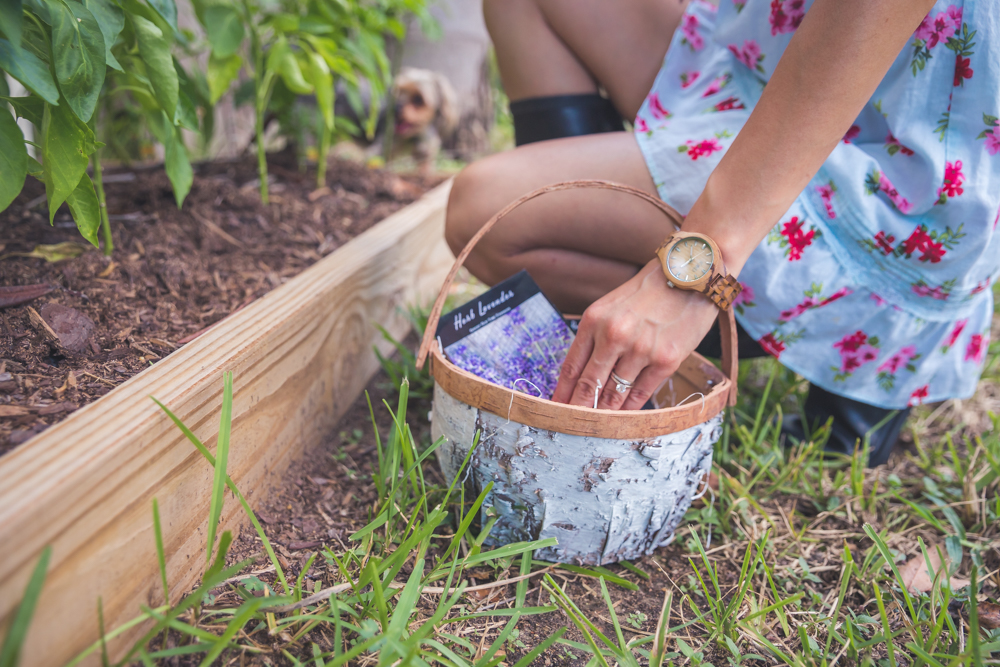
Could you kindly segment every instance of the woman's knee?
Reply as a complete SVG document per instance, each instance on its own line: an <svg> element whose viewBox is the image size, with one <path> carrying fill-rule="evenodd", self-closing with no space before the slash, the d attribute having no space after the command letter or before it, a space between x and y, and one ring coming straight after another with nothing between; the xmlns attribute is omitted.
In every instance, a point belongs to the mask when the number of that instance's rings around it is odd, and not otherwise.
<svg viewBox="0 0 1000 667"><path fill-rule="evenodd" d="M503 205L497 202L497 184L505 182L499 172L504 169L499 155L473 163L462 170L454 180L448 203L445 225L445 239L453 253L457 256L471 239L482 227ZM502 258L491 242L497 240L497 235L489 235L480 241L466 263L467 268L480 279L491 283L503 277Z"/></svg>
<svg viewBox="0 0 1000 667"><path fill-rule="evenodd" d="M475 235L492 214L485 210L483 201L486 197L486 189L490 180L488 160L473 163L462 170L454 180L448 202L445 226L445 238L453 253L458 255L471 238Z"/></svg>

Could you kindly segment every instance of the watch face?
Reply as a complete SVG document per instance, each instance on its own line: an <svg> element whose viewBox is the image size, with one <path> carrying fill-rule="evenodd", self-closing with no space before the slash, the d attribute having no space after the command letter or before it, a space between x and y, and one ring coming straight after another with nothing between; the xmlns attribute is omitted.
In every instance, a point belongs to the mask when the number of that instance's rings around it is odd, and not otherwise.
<svg viewBox="0 0 1000 667"><path fill-rule="evenodd" d="M671 275L680 282L687 283L699 280L710 272L714 262L714 254L712 248L705 240L695 237L688 237L679 241L670 248L667 255L667 266Z"/></svg>

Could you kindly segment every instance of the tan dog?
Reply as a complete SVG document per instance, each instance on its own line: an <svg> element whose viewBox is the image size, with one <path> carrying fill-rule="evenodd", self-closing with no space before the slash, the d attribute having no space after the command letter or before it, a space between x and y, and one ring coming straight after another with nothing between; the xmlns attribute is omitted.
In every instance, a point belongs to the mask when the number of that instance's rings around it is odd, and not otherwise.
<svg viewBox="0 0 1000 667"><path fill-rule="evenodd" d="M415 160L421 174L428 175L433 171L435 159L440 151L442 138L450 137L455 130L459 120L456 94L450 83L444 75L430 70L403 67L396 78L393 85L394 113L394 134L393 157L410 153Z"/></svg>

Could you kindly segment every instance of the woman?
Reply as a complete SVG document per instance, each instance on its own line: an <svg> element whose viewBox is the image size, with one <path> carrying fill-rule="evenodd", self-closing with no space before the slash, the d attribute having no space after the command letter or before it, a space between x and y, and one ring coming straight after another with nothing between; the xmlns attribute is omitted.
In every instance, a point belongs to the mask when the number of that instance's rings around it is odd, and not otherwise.
<svg viewBox="0 0 1000 667"><path fill-rule="evenodd" d="M982 369L992 315L991 286L1000 265L995 229L1000 203L1000 24L996 3L972 0L719 0L720 6L671 0L484 0L485 15L511 105L519 148L472 164L457 177L449 204L446 237L456 253L490 216L519 195L547 183L585 178L613 180L654 192L686 216L682 229L715 239L728 272L744 286L736 302L742 357L769 353L812 382L805 410L811 426L834 417L830 448L849 453L866 433L871 434L871 465L885 462L912 404L972 395ZM700 293L670 288L654 252L670 231L652 206L599 192L571 191L536 199L485 237L467 263L473 274L491 284L525 267L560 308L585 313L553 399L586 406L601 385L600 408L636 410L693 349L718 355L718 337L707 336L719 310ZM783 430L800 438L808 427L786 419ZM620 115L634 120L634 132L621 132Z"/></svg>

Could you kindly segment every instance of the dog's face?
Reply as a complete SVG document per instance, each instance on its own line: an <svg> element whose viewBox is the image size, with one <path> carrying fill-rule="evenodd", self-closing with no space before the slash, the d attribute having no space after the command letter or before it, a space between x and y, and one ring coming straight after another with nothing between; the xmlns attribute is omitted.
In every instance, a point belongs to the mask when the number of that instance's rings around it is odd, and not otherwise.
<svg viewBox="0 0 1000 667"><path fill-rule="evenodd" d="M403 68L397 76L394 85L395 113L395 135L403 139L408 139L423 135L433 123L440 134L445 134L452 131L457 122L456 96L447 79L437 72L413 68Z"/></svg>
<svg viewBox="0 0 1000 667"><path fill-rule="evenodd" d="M425 132L437 116L438 104L436 92L432 88L419 85L417 81L407 80L398 82L395 103L395 135L401 138L411 138Z"/></svg>

